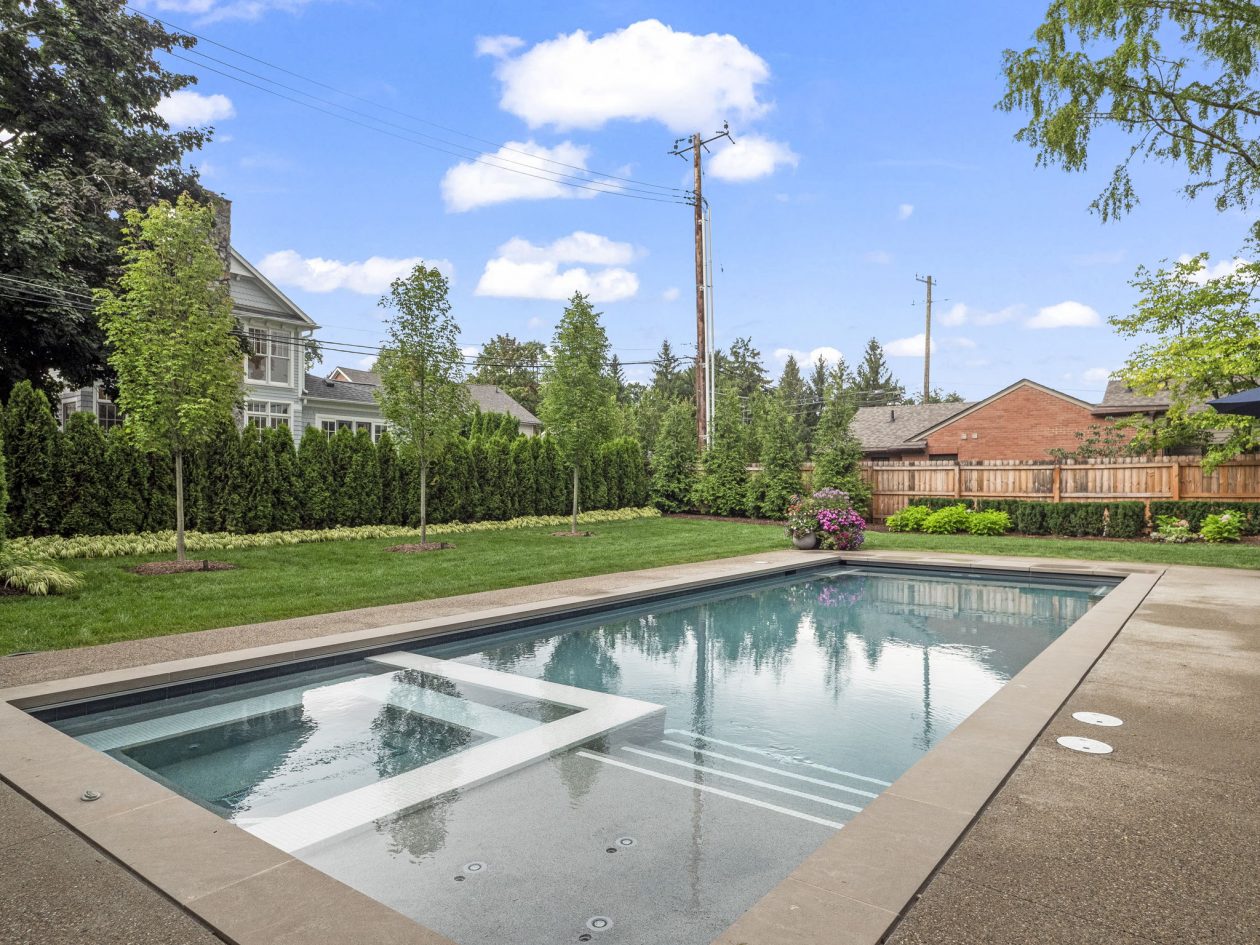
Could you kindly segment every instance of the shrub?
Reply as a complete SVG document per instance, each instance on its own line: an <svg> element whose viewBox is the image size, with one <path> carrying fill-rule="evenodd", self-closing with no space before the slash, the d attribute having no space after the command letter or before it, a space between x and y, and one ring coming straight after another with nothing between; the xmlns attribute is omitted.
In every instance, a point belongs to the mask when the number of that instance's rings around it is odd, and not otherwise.
<svg viewBox="0 0 1260 945"><path fill-rule="evenodd" d="M1188 520L1178 518L1172 515L1161 515L1156 518L1156 526L1151 535L1152 540L1167 543L1185 543L1193 540L1195 536Z"/></svg>
<svg viewBox="0 0 1260 945"><path fill-rule="evenodd" d="M740 415L740 404L737 391L731 387L721 394L715 409L713 440L703 457L703 470L693 489L693 501L699 509L707 513L722 516L746 515L748 474L745 457L747 449L744 423Z"/></svg>
<svg viewBox="0 0 1260 945"><path fill-rule="evenodd" d="M82 584L78 573L68 571L46 557L16 553L10 548L0 548L0 585L31 595L40 596L72 590ZM174 543L172 532L172 548Z"/></svg>
<svg viewBox="0 0 1260 945"><path fill-rule="evenodd" d="M332 522L333 488L328 436L320 428L312 426L304 430L298 450L298 462L301 493L300 512L303 527L309 529L327 528Z"/></svg>
<svg viewBox="0 0 1260 945"><path fill-rule="evenodd" d="M960 503L933 512L922 522L921 531L930 534L955 534L966 530L969 513L965 505Z"/></svg>
<svg viewBox="0 0 1260 945"><path fill-rule="evenodd" d="M765 398L758 406L759 415L761 472L750 481L748 491L748 508L751 515L780 520L793 497L801 491L800 446L794 435L788 414L776 398Z"/></svg>
<svg viewBox="0 0 1260 945"><path fill-rule="evenodd" d="M1146 512L1144 503L1136 501L1120 501L1105 503L1108 513L1107 536L1117 538L1136 538L1142 535L1146 527Z"/></svg>
<svg viewBox="0 0 1260 945"><path fill-rule="evenodd" d="M1240 502L1189 500L1173 501L1158 500L1150 502L1150 510L1153 521L1161 515L1169 515L1187 520L1194 531L1200 529L1204 520L1208 515L1229 512L1237 513L1241 520L1241 535L1248 536L1260 534L1260 502Z"/></svg>
<svg viewBox="0 0 1260 945"><path fill-rule="evenodd" d="M62 506L61 437L45 394L27 381L22 381L13 388L3 415L3 443L6 456L9 532L15 535L47 535L58 531Z"/></svg>
<svg viewBox="0 0 1260 945"><path fill-rule="evenodd" d="M680 401L672 405L666 412L660 428L652 457L651 499L655 506L665 512L682 512L691 508L691 492L696 469L696 440L694 415L690 404ZM779 506L780 510L787 505L785 501Z"/></svg>
<svg viewBox="0 0 1260 945"><path fill-rule="evenodd" d="M970 534L980 536L992 536L1001 535L1010 530L1011 526L1010 516L1006 512L997 510L989 510L969 513L966 520L966 529Z"/></svg>
<svg viewBox="0 0 1260 945"><path fill-rule="evenodd" d="M1223 513L1207 515L1203 520L1200 530L1200 537L1204 540L1210 542L1235 542L1240 539L1242 532L1242 516L1236 512L1223 512Z"/></svg>
<svg viewBox="0 0 1260 945"><path fill-rule="evenodd" d="M889 531L898 532L911 532L920 531L925 520L933 513L926 505L910 505L886 519L886 525Z"/></svg>
<svg viewBox="0 0 1260 945"><path fill-rule="evenodd" d="M69 417L63 438L64 452L64 482L63 491L64 513L61 517L61 533L65 535L84 534L104 534L109 532L108 512L109 492L105 466L106 440L102 429L93 415L83 412L76 412Z"/></svg>

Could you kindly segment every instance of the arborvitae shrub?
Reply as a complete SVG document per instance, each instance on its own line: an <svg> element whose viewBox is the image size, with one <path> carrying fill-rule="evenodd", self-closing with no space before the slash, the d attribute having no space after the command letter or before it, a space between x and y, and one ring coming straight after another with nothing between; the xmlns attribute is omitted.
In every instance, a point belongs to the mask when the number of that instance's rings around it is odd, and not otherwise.
<svg viewBox="0 0 1260 945"><path fill-rule="evenodd" d="M325 528L333 524L333 486L329 439L326 433L319 428L312 426L304 430L298 452L298 459L300 490L300 515L304 528Z"/></svg>
<svg viewBox="0 0 1260 945"><path fill-rule="evenodd" d="M1199 531L1206 516L1227 511L1237 511L1242 518L1242 535L1247 536L1260 534L1260 502L1236 501L1227 501L1183 500L1177 501L1153 500L1150 504L1150 514L1153 522L1160 515L1169 515L1189 521L1191 531Z"/></svg>
<svg viewBox="0 0 1260 945"><path fill-rule="evenodd" d="M511 443L511 455L512 477L515 487L515 516L524 516L540 514L537 510L537 491L535 475L534 450L530 438L518 435Z"/></svg>
<svg viewBox="0 0 1260 945"><path fill-rule="evenodd" d="M382 524L398 525L402 523L402 506L401 481L398 456L393 438L388 431L384 431L377 445L377 458L381 484L381 509L380 520Z"/></svg>
<svg viewBox="0 0 1260 945"><path fill-rule="evenodd" d="M348 483L355 451L354 435L349 428L343 427L334 434L329 442L331 474L330 482L331 502L330 510L331 524L338 526L345 526L353 524L355 513L355 501Z"/></svg>
<svg viewBox="0 0 1260 945"><path fill-rule="evenodd" d="M108 517L109 531L114 534L126 534L142 531L146 512L147 465L144 456L128 439L119 426L108 432L105 454L106 476L110 496Z"/></svg>
<svg viewBox="0 0 1260 945"><path fill-rule="evenodd" d="M666 512L681 512L691 509L691 495L695 478L697 455L694 414L689 404L679 401L668 409L662 421L651 460L652 473L651 496L654 506Z"/></svg>
<svg viewBox="0 0 1260 945"><path fill-rule="evenodd" d="M300 495L301 483L292 436L287 426L264 431L264 444L270 450L272 461L272 530L287 530L299 528L301 524Z"/></svg>
<svg viewBox="0 0 1260 945"><path fill-rule="evenodd" d="M759 425L761 443L760 454L761 470L749 485L749 512L756 516L777 520L785 518L792 496L800 494L802 487L800 468L800 448L780 404L772 398L765 398L760 405L761 421Z"/></svg>
<svg viewBox="0 0 1260 945"><path fill-rule="evenodd" d="M375 524L379 522L381 511L381 482L375 447L368 429L361 429L354 435L352 456L346 486L351 514L350 525Z"/></svg>
<svg viewBox="0 0 1260 945"><path fill-rule="evenodd" d="M740 402L736 391L731 389L723 393L716 404L713 439L703 458L703 469L694 486L693 499L698 508L705 513L724 516L741 516L747 514L748 483L746 431L741 417Z"/></svg>
<svg viewBox="0 0 1260 945"><path fill-rule="evenodd" d="M148 453L145 457L147 467L146 506L143 531L173 530L176 523L175 503L174 460L170 453Z"/></svg>
<svg viewBox="0 0 1260 945"><path fill-rule="evenodd" d="M28 381L22 381L14 387L3 415L3 439L6 459L9 535L40 536L57 533L62 505L61 437L46 396Z"/></svg>
<svg viewBox="0 0 1260 945"><path fill-rule="evenodd" d="M3 446L3 407L0 405L0 547L3 546L7 532L7 508L8 504L7 475L5 468L5 456Z"/></svg>
<svg viewBox="0 0 1260 945"><path fill-rule="evenodd" d="M92 415L84 412L78 412L71 415L67 423L63 441L64 504L61 519L61 534L68 536L81 535L101 535L110 533L109 512L109 490L105 462L106 440L103 429Z"/></svg>

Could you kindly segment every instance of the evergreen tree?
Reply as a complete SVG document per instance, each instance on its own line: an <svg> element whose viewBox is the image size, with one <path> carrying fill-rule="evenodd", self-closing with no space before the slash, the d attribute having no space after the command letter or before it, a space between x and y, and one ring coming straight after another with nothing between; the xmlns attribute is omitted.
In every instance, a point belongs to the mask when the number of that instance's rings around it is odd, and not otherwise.
<svg viewBox="0 0 1260 945"><path fill-rule="evenodd" d="M157 451L145 452L145 463L147 470L145 496L146 501L143 531L150 532L169 531L176 518L176 487L171 457L168 453Z"/></svg>
<svg viewBox="0 0 1260 945"><path fill-rule="evenodd" d="M392 435L386 430L382 434L377 444L377 458L381 482L381 508L380 523L390 525L400 525L403 521L403 502L398 455Z"/></svg>
<svg viewBox="0 0 1260 945"><path fill-rule="evenodd" d="M856 507L865 514L869 509L870 490L860 476L861 444L849 429L855 410L851 398L843 391L833 386L828 389L828 398L816 431L814 445L814 468L812 478L812 489L838 488L848 492Z"/></svg>
<svg viewBox="0 0 1260 945"><path fill-rule="evenodd" d="M878 340L872 337L868 342L862 362L858 366L854 376L853 385L859 403L863 405L883 405L905 403L905 390L893 375L887 363L884 351Z"/></svg>
<svg viewBox="0 0 1260 945"><path fill-rule="evenodd" d="M381 510L381 481L375 446L372 441L370 432L365 428L359 430L352 439L352 454L346 483L347 503L350 519L348 524L359 526L379 523Z"/></svg>
<svg viewBox="0 0 1260 945"><path fill-rule="evenodd" d="M597 463L603 471L603 500L602 507L610 509L623 508L624 472L622 465L622 439L618 438L602 445Z"/></svg>
<svg viewBox="0 0 1260 945"><path fill-rule="evenodd" d="M262 432L250 422L242 432L236 457L229 474L228 499L225 516L227 529L232 532L250 534L266 532L272 529L275 470L275 463L271 451L264 445Z"/></svg>
<svg viewBox="0 0 1260 945"><path fill-rule="evenodd" d="M695 396L693 387L683 375L681 361L674 353L667 338L662 344L656 356L650 389L655 392L658 398L667 403L677 399L683 399Z"/></svg>
<svg viewBox="0 0 1260 945"><path fill-rule="evenodd" d="M477 481L479 502L474 520L504 520L511 517L514 508L510 442L506 437L497 436L479 437L471 442Z"/></svg>
<svg viewBox="0 0 1260 945"><path fill-rule="evenodd" d="M608 375L612 385L614 399L618 404L625 403L627 385L624 372L618 356L614 353L608 363Z"/></svg>
<svg viewBox="0 0 1260 945"><path fill-rule="evenodd" d="M654 449L662 420L672 401L654 387L644 391L639 401L630 408L628 426L624 428L626 433L635 437L649 453Z"/></svg>
<svg viewBox="0 0 1260 945"><path fill-rule="evenodd" d="M555 515L564 513L566 504L565 471L561 466L559 455L554 441L550 436L534 437L535 459L536 503L539 515Z"/></svg>
<svg viewBox="0 0 1260 945"><path fill-rule="evenodd" d="M109 533L108 509L109 491L105 465L106 438L100 425L90 413L77 412L69 416L63 438L64 509L61 519L61 534L69 536L78 535L100 535Z"/></svg>
<svg viewBox="0 0 1260 945"><path fill-rule="evenodd" d="M762 470L750 481L748 506L751 515L778 520L783 519L793 496L801 492L801 456L799 443L793 438L787 416L780 403L775 398L764 398L758 407L762 414L758 427L761 439L760 457Z"/></svg>
<svg viewBox="0 0 1260 945"><path fill-rule="evenodd" d="M807 401L811 399L808 387L800 372L798 363L793 355L789 355L778 384L775 393L789 421L791 432L801 446L803 451L807 441L807 431L806 416L808 408Z"/></svg>
<svg viewBox="0 0 1260 945"><path fill-rule="evenodd" d="M552 358L544 377L543 397L540 407L542 418L572 474L572 531L576 534L580 495L581 468L596 452L600 444L610 438L615 414L612 399L604 372L608 348L607 335L587 297L575 292L557 327L551 348Z"/></svg>
<svg viewBox="0 0 1260 945"><path fill-rule="evenodd" d="M807 392L809 400L804 416L806 445L812 449L813 435L826 399L830 373L826 359L820 354L812 366L807 382ZM839 364L844 365L842 359Z"/></svg>
<svg viewBox="0 0 1260 945"><path fill-rule="evenodd" d="M271 529L279 531L301 528L301 480L292 436L287 426L263 431L263 443L270 450L273 466L272 522Z"/></svg>
<svg viewBox="0 0 1260 945"><path fill-rule="evenodd" d="M734 516L746 514L748 485L746 429L742 419L738 395L733 388L728 388L719 396L714 415L713 440L704 455L703 472L696 484L694 498L702 511L715 515Z"/></svg>
<svg viewBox="0 0 1260 945"><path fill-rule="evenodd" d="M718 375L721 386L732 385L745 401L767 391L769 387L769 380L761 361L761 352L752 345L750 337L741 337L734 341L729 350L729 354Z"/></svg>
<svg viewBox="0 0 1260 945"><path fill-rule="evenodd" d="M61 468L61 436L44 392L35 389L29 381L23 381L14 387L3 415L3 441L6 454L9 530L10 536L42 536L56 533L60 525L62 477Z"/></svg>
<svg viewBox="0 0 1260 945"><path fill-rule="evenodd" d="M339 527L353 524L355 513L355 502L348 483L355 451L354 434L348 427L343 427L336 432L329 441L329 458L331 473L331 492L330 525Z"/></svg>
<svg viewBox="0 0 1260 945"><path fill-rule="evenodd" d="M0 551L3 548L7 532L7 510L8 506L7 475L5 467L5 456L3 446L3 407L0 405Z"/></svg>
<svg viewBox="0 0 1260 945"><path fill-rule="evenodd" d="M110 534L131 534L142 531L146 509L147 466L143 455L128 439L120 426L108 432L105 452L106 480L109 492L108 521Z"/></svg>
<svg viewBox="0 0 1260 945"><path fill-rule="evenodd" d="M651 457L652 476L651 483L651 500L656 507L667 512L687 511L691 505L691 495L695 480L696 460L695 417L689 404L677 402L668 410L662 423L655 450Z"/></svg>
<svg viewBox="0 0 1260 945"><path fill-rule="evenodd" d="M320 529L329 527L333 521L334 493L335 489L330 452L329 437L322 429L312 426L304 430L298 452L300 511L302 526L306 528Z"/></svg>
<svg viewBox="0 0 1260 945"><path fill-rule="evenodd" d="M539 514L537 506L537 488L535 474L534 450L531 437L517 436L511 443L511 472L515 498L514 509L514 516L529 516Z"/></svg>
<svg viewBox="0 0 1260 945"><path fill-rule="evenodd" d="M476 473L471 453L470 440L459 438L448 443L445 449L435 457L431 470L432 476L432 522L472 521L475 516L478 493ZM400 460L404 468L405 508L408 525L418 525L420 518L419 467L415 449L406 444L400 452Z"/></svg>

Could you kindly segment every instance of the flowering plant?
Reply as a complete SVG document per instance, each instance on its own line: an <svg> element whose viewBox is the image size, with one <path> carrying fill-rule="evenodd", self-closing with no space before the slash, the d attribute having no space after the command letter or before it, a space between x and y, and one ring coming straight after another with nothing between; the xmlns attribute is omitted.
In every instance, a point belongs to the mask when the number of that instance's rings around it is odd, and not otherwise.
<svg viewBox="0 0 1260 945"><path fill-rule="evenodd" d="M1185 543L1193 540L1195 536L1191 530L1189 521L1185 519L1179 519L1175 516L1169 515L1161 515L1156 518L1156 527L1151 534L1152 540L1168 543Z"/></svg>
<svg viewBox="0 0 1260 945"><path fill-rule="evenodd" d="M795 539L811 534L817 534L823 547L839 550L855 550L863 544L866 522L853 507L848 493L835 488L824 488L805 498L793 496L792 504L788 507L787 526L789 535Z"/></svg>

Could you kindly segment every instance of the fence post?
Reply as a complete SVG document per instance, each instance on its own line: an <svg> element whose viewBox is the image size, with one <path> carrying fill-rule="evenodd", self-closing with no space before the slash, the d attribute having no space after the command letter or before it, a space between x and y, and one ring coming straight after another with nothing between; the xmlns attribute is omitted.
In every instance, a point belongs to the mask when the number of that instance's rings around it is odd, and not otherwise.
<svg viewBox="0 0 1260 945"><path fill-rule="evenodd" d="M955 460L955 468L954 466L955 477L954 490L955 498L962 498L961 464L959 460Z"/></svg>
<svg viewBox="0 0 1260 945"><path fill-rule="evenodd" d="M1061 465L1057 464L1053 467L1052 478L1052 491L1053 495L1052 502L1058 504L1061 500Z"/></svg>
<svg viewBox="0 0 1260 945"><path fill-rule="evenodd" d="M1170 473L1169 477L1170 489L1170 498L1174 501L1179 501L1181 496L1181 488L1180 463L1174 458L1170 464Z"/></svg>

